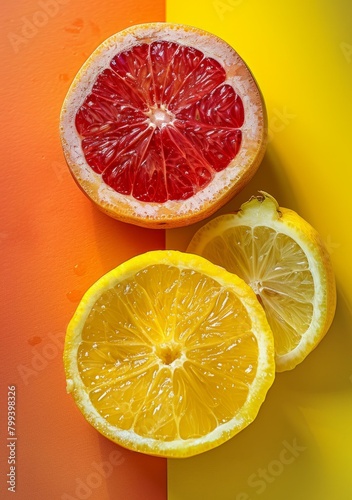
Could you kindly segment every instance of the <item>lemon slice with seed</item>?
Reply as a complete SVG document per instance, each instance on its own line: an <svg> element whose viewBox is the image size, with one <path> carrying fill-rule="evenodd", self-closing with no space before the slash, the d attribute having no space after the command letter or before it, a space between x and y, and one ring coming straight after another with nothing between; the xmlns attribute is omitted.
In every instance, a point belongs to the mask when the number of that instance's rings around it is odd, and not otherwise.
<svg viewBox="0 0 352 500"><path fill-rule="evenodd" d="M317 345L327 332L334 316L336 304L336 291L334 275L329 255L318 233L294 211L280 207L274 198L263 191L260 196L251 198L248 202L243 204L237 213L220 216L212 220L200 229L194 236L187 250L201 255L241 277L251 286L265 310L270 325L274 335L277 371L292 369L306 357Z"/></svg>
<svg viewBox="0 0 352 500"><path fill-rule="evenodd" d="M273 338L263 310L250 287L241 279L201 257L174 251L154 251L133 258L107 274L91 287L85 295L68 327L65 344L64 359L68 389L87 420L104 435L119 444L130 449L150 454L169 457L185 457L200 453L223 443L253 421L274 379L274 357Z"/></svg>

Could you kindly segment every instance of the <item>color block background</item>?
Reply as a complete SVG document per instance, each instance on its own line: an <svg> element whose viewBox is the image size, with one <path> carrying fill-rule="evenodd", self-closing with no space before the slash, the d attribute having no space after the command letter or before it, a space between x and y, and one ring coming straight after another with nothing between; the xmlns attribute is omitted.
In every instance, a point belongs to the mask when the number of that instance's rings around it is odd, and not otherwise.
<svg viewBox="0 0 352 500"><path fill-rule="evenodd" d="M0 400L0 498L12 498L6 486L7 460L6 398L8 385L16 384L17 402L17 484L15 498L26 499L169 500L297 500L349 500L352 496L351 473L352 369L351 356L352 250L350 194L352 185L351 160L352 7L347 0L313 2L266 0L194 0L141 1L21 0L1 6L2 58L1 183L0 246L2 254ZM256 421L234 439L219 448L195 458L178 461L152 458L121 449L101 436L85 422L71 399L66 394L61 356L65 328L83 292L105 272L134 255L154 248L185 248L198 226L170 231L151 231L119 223L98 212L76 187L65 166L58 135L58 120L62 101L77 70L97 45L114 32L135 23L163 20L191 24L213 32L231 43L250 66L265 96L269 118L270 140L267 153L255 178L222 212L233 210L261 188L275 195L282 206L292 207L320 231L331 253L338 284L338 308L333 326L321 345L303 364L290 373L279 374Z"/></svg>

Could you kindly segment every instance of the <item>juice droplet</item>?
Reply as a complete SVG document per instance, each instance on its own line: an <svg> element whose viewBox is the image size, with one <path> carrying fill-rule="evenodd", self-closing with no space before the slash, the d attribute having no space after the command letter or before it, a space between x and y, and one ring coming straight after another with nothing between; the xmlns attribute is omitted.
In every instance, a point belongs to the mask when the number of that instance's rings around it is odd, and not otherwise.
<svg viewBox="0 0 352 500"><path fill-rule="evenodd" d="M71 24L71 25L64 28L65 30L66 31L73 34L77 34L80 32L84 25L84 21L81 19L75 19Z"/></svg>
<svg viewBox="0 0 352 500"><path fill-rule="evenodd" d="M29 345L34 346L38 344L42 341L42 338L39 336L34 336L32 337L27 340Z"/></svg>
<svg viewBox="0 0 352 500"><path fill-rule="evenodd" d="M66 294L67 298L72 302L79 302L81 299L83 295L82 291L78 290L72 290Z"/></svg>
<svg viewBox="0 0 352 500"><path fill-rule="evenodd" d="M65 73L61 73L60 75L59 73L59 80L62 81L66 82L67 81L70 79L69 75Z"/></svg>
<svg viewBox="0 0 352 500"><path fill-rule="evenodd" d="M86 274L86 265L82 263L79 263L74 266L74 273L78 276L84 276L82 275Z"/></svg>

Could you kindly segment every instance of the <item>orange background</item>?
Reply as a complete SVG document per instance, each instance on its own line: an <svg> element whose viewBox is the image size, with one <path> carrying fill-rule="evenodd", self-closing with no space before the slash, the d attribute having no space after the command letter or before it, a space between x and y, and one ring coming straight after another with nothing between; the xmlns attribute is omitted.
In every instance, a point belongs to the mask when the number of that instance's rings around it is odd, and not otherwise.
<svg viewBox="0 0 352 500"><path fill-rule="evenodd" d="M218 35L235 48L252 70L265 97L269 126L269 142L265 156L257 173L240 194L221 209L222 213L236 210L260 188L275 196L281 206L293 209L316 228L325 242L331 257L337 281L338 303L334 321L328 333L318 347L294 370L278 374L255 421L233 439L206 453L183 460L168 459L168 500L352 500L352 435L351 431L352 413L352 265L351 198L352 176L351 124L352 110L352 2L344 0L310 2L299 0L205 0L200 3L187 0L167 0L167 21L195 25ZM196 230L203 223L166 232L166 244L168 248L184 250ZM288 444L298 444L299 449L288 464L281 460Z"/></svg>
<svg viewBox="0 0 352 500"><path fill-rule="evenodd" d="M0 241L2 256L2 277L1 318L2 323L0 408L1 416L0 456L1 460L0 498L13 498L7 488L5 474L9 471L7 447L6 408L7 386L15 384L17 388L17 485L15 498L20 500L77 499L81 498L137 500L161 500L166 498L166 461L121 449L101 436L82 418L72 399L66 395L62 358L62 349L64 332L82 294L101 275L133 255L151 249L164 248L164 232L149 231L114 221L95 209L76 186L65 165L58 134L58 122L61 105L73 77L90 53L106 38L124 27L142 22L165 20L164 2L141 0L87 2L82 0L18 0L2 3L2 53L1 79L3 91L1 145L2 152ZM111 463L100 470L99 464L105 461ZM121 455L109 455L115 450L120 451Z"/></svg>

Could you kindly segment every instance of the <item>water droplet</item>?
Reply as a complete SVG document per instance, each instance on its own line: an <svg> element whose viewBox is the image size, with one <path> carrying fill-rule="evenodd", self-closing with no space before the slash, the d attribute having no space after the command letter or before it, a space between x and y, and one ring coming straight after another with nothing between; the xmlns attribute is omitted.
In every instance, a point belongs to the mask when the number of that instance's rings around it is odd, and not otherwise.
<svg viewBox="0 0 352 500"><path fill-rule="evenodd" d="M32 337L27 340L29 345L34 346L38 344L42 341L42 338L39 336L34 336Z"/></svg>
<svg viewBox="0 0 352 500"><path fill-rule="evenodd" d="M100 27L96 24L94 22L90 21L91 32L93 34L91 35L100 36Z"/></svg>
<svg viewBox="0 0 352 500"><path fill-rule="evenodd" d="M83 263L79 263L75 265L73 269L75 274L78 276L82 276L86 274L87 269L85 264Z"/></svg>
<svg viewBox="0 0 352 500"><path fill-rule="evenodd" d="M75 19L71 24L71 25L64 28L66 32L74 34L78 34L80 32L84 25L84 21L81 19Z"/></svg>
<svg viewBox="0 0 352 500"><path fill-rule="evenodd" d="M68 74L66 73L60 73L58 77L60 81L67 82L70 78Z"/></svg>
<svg viewBox="0 0 352 500"><path fill-rule="evenodd" d="M69 292L66 295L69 301L70 300L72 302L79 302L81 299L83 295L83 292L79 290L73 290Z"/></svg>

